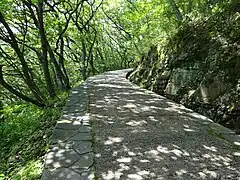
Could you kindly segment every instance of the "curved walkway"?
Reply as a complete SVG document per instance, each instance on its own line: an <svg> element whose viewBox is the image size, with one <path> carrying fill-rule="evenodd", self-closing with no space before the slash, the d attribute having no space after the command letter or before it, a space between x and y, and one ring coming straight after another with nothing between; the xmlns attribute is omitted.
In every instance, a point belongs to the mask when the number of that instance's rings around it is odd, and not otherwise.
<svg viewBox="0 0 240 180"><path fill-rule="evenodd" d="M89 90L91 119L95 142L94 144L96 175L99 179L110 180L110 179L135 180L149 179L150 180L162 180L181 179L185 180L202 179L235 179L240 178L240 152L236 145L240 145L240 138L236 136L233 132L190 110L165 98L131 84L125 77L126 71L114 71L90 78L88 86ZM231 140L234 143L229 143L225 140Z"/></svg>
<svg viewBox="0 0 240 180"><path fill-rule="evenodd" d="M236 180L240 179L240 137L236 135L230 130L212 122L211 120L165 98L149 91L142 89L130 83L125 77L127 70L115 71L92 77L86 82L87 90L87 97L89 104L85 106L89 113L89 117L80 113L76 112L82 104L82 97L74 94L70 102L80 101L76 104L72 103L72 109L74 116L65 116L66 124L61 126L64 131L64 137L53 135L56 151L51 150L52 154L46 158L46 167L45 174L50 179L86 179L113 180L121 179L122 180L172 180L217 179L222 180L231 179ZM74 122L79 126L71 125L70 130L74 128L75 134L69 132L68 124ZM66 151L75 153L76 157L67 155ZM77 133L79 138L73 138ZM53 163L57 164L54 168ZM90 118L90 126L88 121Z"/></svg>

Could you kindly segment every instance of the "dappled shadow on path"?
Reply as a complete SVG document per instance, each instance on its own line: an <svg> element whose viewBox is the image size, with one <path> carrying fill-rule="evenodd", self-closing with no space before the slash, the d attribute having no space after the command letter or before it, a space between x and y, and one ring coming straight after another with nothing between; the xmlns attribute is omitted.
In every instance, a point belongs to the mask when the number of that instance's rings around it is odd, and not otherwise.
<svg viewBox="0 0 240 180"><path fill-rule="evenodd" d="M83 179L85 180L94 178L93 169L92 170L93 162L92 139L91 128L89 122L89 117L87 113L88 101L86 84L84 82L82 85L77 87L72 90L63 109L63 113L61 117L58 121L54 129L51 139L50 147L49 151L46 155L45 160L45 165L44 170L41 177L41 180L51 180L55 179L60 180L79 180Z"/></svg>
<svg viewBox="0 0 240 180"><path fill-rule="evenodd" d="M240 171L239 167L240 161L239 141L240 137L236 135L231 131L221 126L214 124L211 120L165 98L148 91L141 89L127 81L124 76L124 71L115 71L91 78L89 82L91 122L95 136L95 141L94 145L96 173L99 179L109 180L112 179L134 179L138 180L147 179L230 179L236 179L240 178Z"/></svg>

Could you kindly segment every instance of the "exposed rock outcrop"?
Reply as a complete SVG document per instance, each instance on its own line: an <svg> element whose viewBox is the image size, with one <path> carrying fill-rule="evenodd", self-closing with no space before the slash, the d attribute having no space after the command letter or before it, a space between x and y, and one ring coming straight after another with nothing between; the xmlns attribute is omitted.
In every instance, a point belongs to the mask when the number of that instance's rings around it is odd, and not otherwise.
<svg viewBox="0 0 240 180"><path fill-rule="evenodd" d="M170 40L167 46L160 48L153 46L146 55L141 58L138 65L130 75L130 80L144 88L151 90L162 95L164 95L202 114L207 116L225 126L233 129L240 134L240 41L239 37L240 31L240 18L239 9L232 6L239 6L235 4L226 8L226 10L211 17L206 21L194 21L186 22Z"/></svg>

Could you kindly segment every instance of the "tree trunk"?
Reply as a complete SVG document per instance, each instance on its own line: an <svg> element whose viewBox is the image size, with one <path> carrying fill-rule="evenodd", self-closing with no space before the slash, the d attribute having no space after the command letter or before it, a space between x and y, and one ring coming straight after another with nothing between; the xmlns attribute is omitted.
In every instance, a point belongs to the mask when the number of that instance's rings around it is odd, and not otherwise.
<svg viewBox="0 0 240 180"><path fill-rule="evenodd" d="M51 98L54 98L56 96L54 88L51 77L49 69L49 67L47 55L48 49L48 45L44 28L43 17L43 2L39 2L38 5L38 13L39 31L41 39L42 58L42 62L41 62L44 75L45 80L47 87L48 93Z"/></svg>
<svg viewBox="0 0 240 180"><path fill-rule="evenodd" d="M71 89L71 88L68 75L65 67L64 60L64 41L63 37L61 37L60 42L60 49L59 58L59 62L64 74L65 87L67 90Z"/></svg>
<svg viewBox="0 0 240 180"><path fill-rule="evenodd" d="M95 70L93 58L93 53L92 53L88 56L90 56L89 61L89 65L90 63L92 75L95 75Z"/></svg>
<svg viewBox="0 0 240 180"><path fill-rule="evenodd" d="M86 59L87 53L86 55L87 51L86 53L86 48L84 40L82 40L82 64L83 68L82 66L81 71L83 79L84 80L88 79L87 78L86 72L87 74L86 69L87 69L86 64Z"/></svg>
<svg viewBox="0 0 240 180"><path fill-rule="evenodd" d="M45 102L44 101L44 99L39 89L32 78L31 79L30 70L26 61L19 47L16 39L14 34L13 33L11 29L5 20L4 17L0 11L0 21L6 29L10 37L11 38L9 42L8 42L13 49L17 55L20 61L22 67L23 75L24 78L23 79L26 84L33 94L37 100L41 103Z"/></svg>
<svg viewBox="0 0 240 180"><path fill-rule="evenodd" d="M65 81L65 77L58 62L57 61L52 49L51 48L48 42L47 41L48 47L48 52L51 60L54 66L57 77L60 83L62 89L65 89L66 86L65 83L66 85Z"/></svg>

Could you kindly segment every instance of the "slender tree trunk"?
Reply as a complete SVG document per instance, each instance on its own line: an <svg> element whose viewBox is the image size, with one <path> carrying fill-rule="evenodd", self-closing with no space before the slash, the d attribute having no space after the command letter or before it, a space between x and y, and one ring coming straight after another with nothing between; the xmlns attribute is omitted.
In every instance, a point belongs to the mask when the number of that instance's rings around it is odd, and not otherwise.
<svg viewBox="0 0 240 180"><path fill-rule="evenodd" d="M86 59L87 53L86 55L87 51L86 53L86 48L84 40L82 40L82 66L83 66L81 70L82 76L84 81L85 80L87 79L86 70L87 66L86 68Z"/></svg>
<svg viewBox="0 0 240 180"><path fill-rule="evenodd" d="M92 53L88 56L90 56L89 61L89 63L91 67L92 75L95 75L95 70L93 58L93 53Z"/></svg>
<svg viewBox="0 0 240 180"><path fill-rule="evenodd" d="M65 87L65 80L64 80L65 78L63 73L58 62L57 61L55 56L48 42L47 41L48 47L48 52L53 65L54 65L55 70L56 74L57 77L60 83L61 88L64 89Z"/></svg>
<svg viewBox="0 0 240 180"><path fill-rule="evenodd" d="M71 89L69 78L65 67L64 60L64 41L63 37L61 37L60 42L60 47L59 62L60 64L64 74L65 87L67 90Z"/></svg>
<svg viewBox="0 0 240 180"><path fill-rule="evenodd" d="M175 13L178 20L182 21L183 19L183 17L181 13L174 0L168 0L169 3L173 9L173 10Z"/></svg>
<svg viewBox="0 0 240 180"><path fill-rule="evenodd" d="M4 17L0 11L0 21L6 29L11 39L10 40L8 43L9 43L17 55L20 61L22 68L21 66L23 73L23 79L26 84L33 94L37 100L41 103L45 102L44 101L44 99L39 89L32 78L31 79L30 70L26 61L19 47L16 39L14 34L13 33L11 29L5 20Z"/></svg>
<svg viewBox="0 0 240 180"><path fill-rule="evenodd" d="M48 93L51 98L54 98L56 94L55 93L54 87L52 81L49 69L49 67L47 55L48 49L48 45L44 28L43 15L43 2L39 2L38 5L38 13L39 31L41 39L42 59L42 67L46 84L47 86Z"/></svg>

